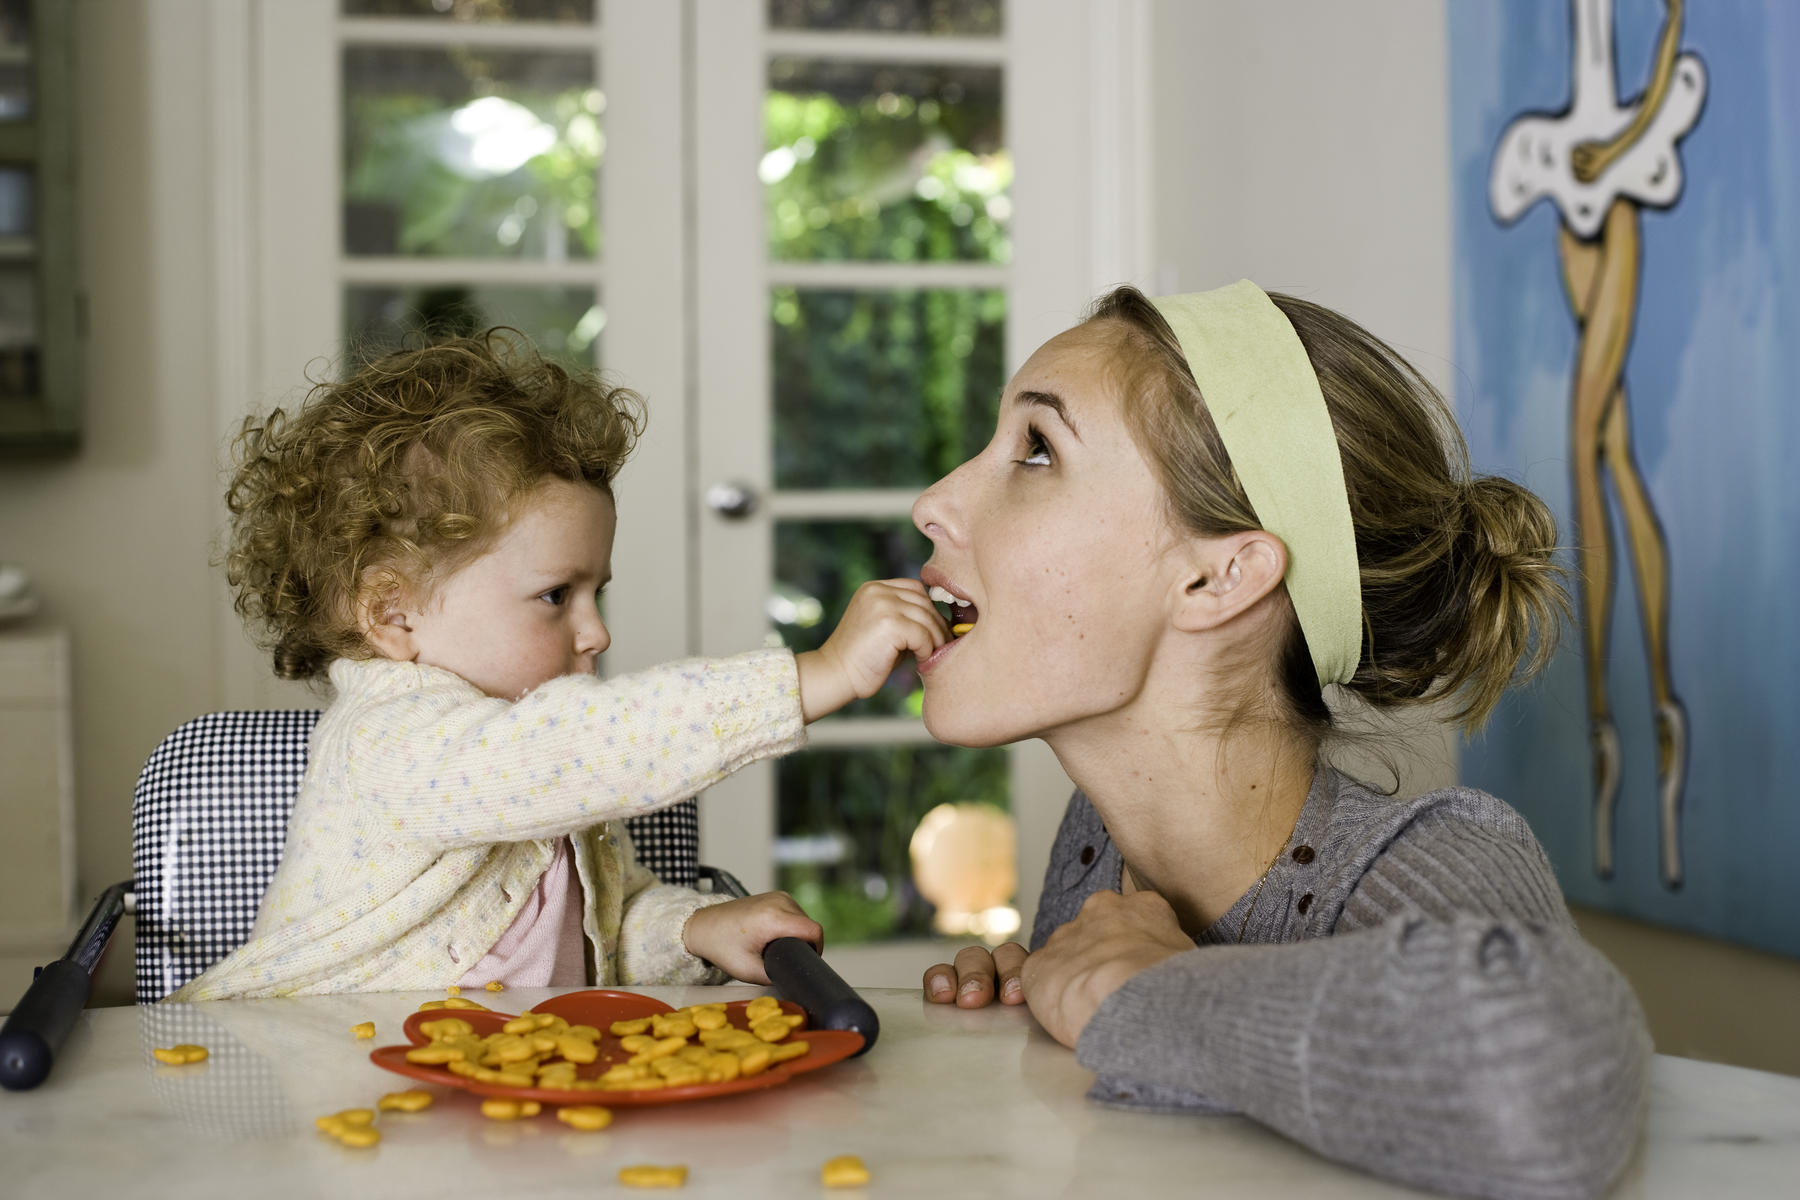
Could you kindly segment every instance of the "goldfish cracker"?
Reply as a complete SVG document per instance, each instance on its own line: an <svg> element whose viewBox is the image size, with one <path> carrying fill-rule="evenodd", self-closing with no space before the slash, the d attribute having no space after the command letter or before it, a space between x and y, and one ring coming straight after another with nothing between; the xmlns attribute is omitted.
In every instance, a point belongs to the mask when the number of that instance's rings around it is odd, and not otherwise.
<svg viewBox="0 0 1800 1200"><path fill-rule="evenodd" d="M486 1006L472 1000L459 996L452 996L441 1002L439 1008L490 1011Z"/></svg>
<svg viewBox="0 0 1800 1200"><path fill-rule="evenodd" d="M645 1018L638 1019L615 1021L609 1027L609 1032L616 1036L625 1037L645 1034L650 1027L650 1018Z"/></svg>
<svg viewBox="0 0 1800 1200"><path fill-rule="evenodd" d="M700 1043L716 1050L734 1050L764 1044L761 1040L748 1031L734 1027L730 1027L714 1031L705 1031L700 1036Z"/></svg>
<svg viewBox="0 0 1800 1200"><path fill-rule="evenodd" d="M418 1007L417 1011L436 1011L444 1009L446 1005L445 1001L441 1000L430 1000L421 1003Z"/></svg>
<svg viewBox="0 0 1800 1200"><path fill-rule="evenodd" d="M354 1148L369 1148L377 1144L381 1139L381 1133L373 1127L355 1127L346 1129L335 1137L341 1145Z"/></svg>
<svg viewBox="0 0 1800 1200"><path fill-rule="evenodd" d="M692 1014L691 1019L697 1030L703 1031L724 1028L728 1023L728 1019L723 1009L702 1008Z"/></svg>
<svg viewBox="0 0 1800 1200"><path fill-rule="evenodd" d="M440 1042L435 1042L408 1050L405 1054L406 1061L423 1065L442 1066L464 1060L466 1055L463 1049Z"/></svg>
<svg viewBox="0 0 1800 1200"><path fill-rule="evenodd" d="M482 1101L480 1108L483 1115L494 1120L514 1120L524 1117L534 1117L541 1111L541 1105L535 1100L515 1100L503 1098L489 1098Z"/></svg>
<svg viewBox="0 0 1800 1200"><path fill-rule="evenodd" d="M449 985L447 989L447 995L451 997L459 997L461 994L461 988L457 985Z"/></svg>
<svg viewBox="0 0 1800 1200"><path fill-rule="evenodd" d="M384 1111L399 1111L415 1113L431 1106L435 1099L432 1093L419 1089L412 1089L384 1094L377 1102L377 1109Z"/></svg>
<svg viewBox="0 0 1800 1200"><path fill-rule="evenodd" d="M316 1118L315 1126L322 1131L335 1136L345 1129L370 1126L374 1123L375 1111L367 1108L344 1109L339 1112Z"/></svg>
<svg viewBox="0 0 1800 1200"><path fill-rule="evenodd" d="M651 1019L651 1033L658 1038L677 1037L684 1039L694 1036L696 1027L692 1019L682 1014L659 1014Z"/></svg>
<svg viewBox="0 0 1800 1200"><path fill-rule="evenodd" d="M771 1063L777 1063L801 1057L809 1051L810 1045L806 1041L799 1040L771 1046Z"/></svg>
<svg viewBox="0 0 1800 1200"><path fill-rule="evenodd" d="M505 984L498 980L493 980L485 984L485 990L489 992L500 992L505 990Z"/></svg>
<svg viewBox="0 0 1800 1200"><path fill-rule="evenodd" d="M765 1043L759 1043L755 1046L746 1049L739 1054L740 1074L744 1077L751 1077L761 1074L774 1062L773 1048Z"/></svg>
<svg viewBox="0 0 1800 1200"><path fill-rule="evenodd" d="M685 1165L662 1166L652 1165L633 1165L620 1168L618 1175L619 1180L624 1186L642 1188L679 1188L685 1185L688 1170Z"/></svg>
<svg viewBox="0 0 1800 1200"><path fill-rule="evenodd" d="M752 1023L764 1017L782 1012L780 1003L775 997L764 995L751 1000L745 1007L745 1017Z"/></svg>
<svg viewBox="0 0 1800 1200"><path fill-rule="evenodd" d="M835 1188L864 1186L870 1181L870 1173L861 1159L853 1155L842 1155L826 1161L821 1168L821 1181L824 1187Z"/></svg>
<svg viewBox="0 0 1800 1200"><path fill-rule="evenodd" d="M553 1049L569 1062L577 1064L587 1064L597 1060L599 1053L598 1045L592 1040L565 1033L556 1037L553 1042Z"/></svg>
<svg viewBox="0 0 1800 1200"><path fill-rule="evenodd" d="M632 1061L652 1061L676 1054L687 1044L685 1038L670 1036L657 1040L634 1055Z"/></svg>
<svg viewBox="0 0 1800 1200"><path fill-rule="evenodd" d="M766 1042L777 1042L787 1037L792 1029L791 1024L777 1015L756 1021L751 1027L751 1033L756 1037Z"/></svg>
<svg viewBox="0 0 1800 1200"><path fill-rule="evenodd" d="M151 1055L159 1061L171 1065L187 1065L205 1061L209 1056L209 1052L205 1047L194 1044L178 1044L168 1048L154 1048Z"/></svg>
<svg viewBox="0 0 1800 1200"><path fill-rule="evenodd" d="M473 1028L467 1020L452 1017L428 1021L420 1023L419 1028L429 1039L438 1040L469 1036L473 1034Z"/></svg>
<svg viewBox="0 0 1800 1200"><path fill-rule="evenodd" d="M603 1107L590 1105L563 1106L557 1110L557 1119L576 1129L586 1131L598 1131L606 1128L611 1124L613 1117L611 1110Z"/></svg>
<svg viewBox="0 0 1800 1200"><path fill-rule="evenodd" d="M376 1032L374 1021L365 1021L350 1027L350 1030L358 1040L365 1040L373 1038Z"/></svg>

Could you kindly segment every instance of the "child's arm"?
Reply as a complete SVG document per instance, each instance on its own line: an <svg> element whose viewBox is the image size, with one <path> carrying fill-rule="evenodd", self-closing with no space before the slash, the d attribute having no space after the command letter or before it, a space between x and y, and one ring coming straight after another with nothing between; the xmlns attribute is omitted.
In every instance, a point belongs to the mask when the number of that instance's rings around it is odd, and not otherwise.
<svg viewBox="0 0 1800 1200"><path fill-rule="evenodd" d="M452 848L566 835L608 820L649 812L695 794L750 762L793 751L805 741L793 656L784 650L766 650L724 659L687 660L608 680L569 675L545 683L514 703L487 698L449 672L405 664L357 663L356 683L368 672L376 679L364 701L333 706L315 736L314 752L322 762L339 758L346 778L337 790L364 815L364 834Z"/></svg>
<svg viewBox="0 0 1800 1200"><path fill-rule="evenodd" d="M901 654L909 652L922 659L950 639L949 629L921 582L913 578L865 582L853 596L841 621L820 649L796 655L802 706L807 723L836 711L853 700L873 695L888 678Z"/></svg>
<svg viewBox="0 0 1800 1200"><path fill-rule="evenodd" d="M822 930L786 893L774 892L740 899L704 894L688 888L662 884L636 860L627 835L619 828L624 854L624 900L615 977L623 984L716 984L735 978L755 983L769 983L761 961L762 949L773 939L793 935L822 949Z"/></svg>

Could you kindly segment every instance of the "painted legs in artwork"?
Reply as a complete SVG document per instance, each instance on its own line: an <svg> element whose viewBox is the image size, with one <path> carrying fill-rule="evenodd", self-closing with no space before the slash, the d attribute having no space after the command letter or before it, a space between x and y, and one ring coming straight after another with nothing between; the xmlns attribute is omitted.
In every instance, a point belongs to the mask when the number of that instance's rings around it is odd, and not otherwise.
<svg viewBox="0 0 1800 1200"><path fill-rule="evenodd" d="M1615 571L1605 482L1610 481L1624 527L1644 628L1657 736L1658 818L1663 883L1672 889L1681 885L1680 810L1687 760L1687 716L1673 690L1669 667L1668 557L1665 537L1633 455L1623 369L1637 303L1640 259L1638 209L1621 197L1613 202L1597 238L1585 241L1563 227L1558 236L1564 281L1580 331L1571 410L1571 443L1581 590L1581 617L1594 771L1593 806L1596 872L1609 878L1613 870L1614 816L1621 776L1621 745L1613 719L1606 674Z"/></svg>

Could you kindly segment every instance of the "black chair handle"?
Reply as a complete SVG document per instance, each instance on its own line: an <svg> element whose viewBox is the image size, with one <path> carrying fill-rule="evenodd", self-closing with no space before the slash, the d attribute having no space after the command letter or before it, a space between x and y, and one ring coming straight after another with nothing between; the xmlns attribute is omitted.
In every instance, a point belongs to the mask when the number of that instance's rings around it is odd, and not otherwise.
<svg viewBox="0 0 1800 1200"><path fill-rule="evenodd" d="M769 942L763 950L763 963L775 990L804 1009L812 1023L819 1028L857 1032L863 1037L863 1045L856 1055L867 1053L879 1035L879 1021L874 1009L831 968L809 942L786 936ZM740 899L749 895L740 882L727 871L702 866L700 876L711 880L715 889Z"/></svg>
<svg viewBox="0 0 1800 1200"><path fill-rule="evenodd" d="M48 1076L57 1054L91 994L92 976L126 907L133 884L125 881L108 888L100 897L64 957L40 969L31 985L0 1029L0 1086L13 1091L33 1089Z"/></svg>

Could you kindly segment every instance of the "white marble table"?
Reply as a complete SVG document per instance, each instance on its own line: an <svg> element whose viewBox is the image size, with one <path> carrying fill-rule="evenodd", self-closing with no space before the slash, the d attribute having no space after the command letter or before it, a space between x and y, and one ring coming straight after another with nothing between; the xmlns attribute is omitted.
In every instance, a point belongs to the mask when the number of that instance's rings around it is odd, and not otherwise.
<svg viewBox="0 0 1800 1200"><path fill-rule="evenodd" d="M0 1093L0 1194L16 1198L178 1195L186 1200L220 1197L551 1197L636 1194L615 1179L622 1164L682 1162L691 1168L684 1196L856 1196L819 1187L819 1166L835 1154L857 1153L874 1172L869 1196L1089 1197L1190 1196L1371 1197L1415 1194L1334 1165L1241 1118L1137 1114L1107 1109L1082 1098L1091 1078L1018 1007L967 1011L924 1005L917 990L865 990L881 1019L882 1036L872 1053L759 1093L663 1108L619 1109L613 1127L599 1134L570 1131L547 1113L529 1122L497 1123L480 1116L473 1098L446 1090L426 1113L382 1113L383 1142L371 1151L344 1148L314 1131L312 1119L412 1084L368 1062L370 1047L401 1041L400 1023L428 994L388 994L90 1010L74 1030L52 1077L33 1093ZM1658 1056L1648 1136L1616 1195L1624 1197L1764 1197L1790 1194L1800 1173L1800 1079ZM674 1005L753 996L755 988L642 988ZM179 1042L206 1044L212 1058L198 1067L167 1068L149 1050ZM520 990L480 999L516 1012L554 993ZM347 1027L372 1018L376 1041L355 1041Z"/></svg>

